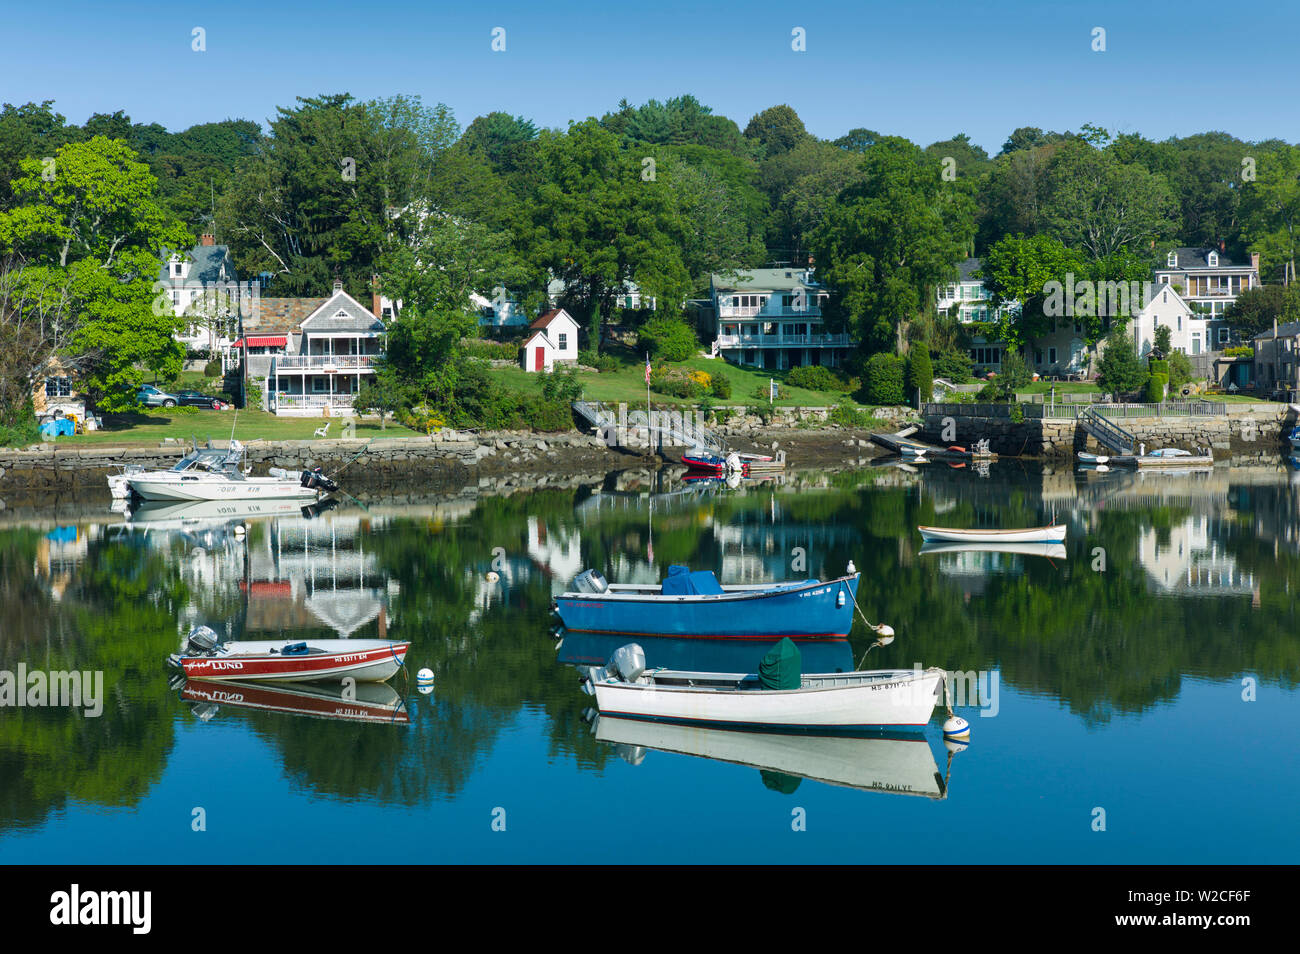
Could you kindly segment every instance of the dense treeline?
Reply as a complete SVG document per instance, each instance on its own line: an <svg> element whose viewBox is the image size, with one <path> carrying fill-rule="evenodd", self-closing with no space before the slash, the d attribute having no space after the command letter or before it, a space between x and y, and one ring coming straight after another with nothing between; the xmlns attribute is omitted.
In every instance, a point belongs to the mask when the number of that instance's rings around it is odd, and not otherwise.
<svg viewBox="0 0 1300 954"><path fill-rule="evenodd" d="M9 268L69 264L57 243L88 204L114 205L124 196L93 187L59 212L43 159L62 155L135 166L155 211L113 239L161 244L163 236L215 230L245 277L264 275L269 295L316 295L336 276L354 296L366 301L377 275L386 294L402 299L412 365L385 383L385 402L427 402L456 417L459 332L474 328L466 293L504 287L529 310L541 305L553 278L565 282L561 301L587 329L583 347L600 350L603 326L623 313L630 282L672 315L674 304L705 295L710 273L774 263L813 264L832 290L827 318L862 342L863 357L925 341L938 365L952 366L963 345L950 317L935 314L935 289L955 277L956 264L969 255L986 257L985 280L998 299L1026 303L1019 316L979 331L1019 347L1044 329L1043 285L1071 273L1077 280L1142 280L1167 249L1176 245L1221 247L1234 258L1258 251L1268 283L1294 278L1300 206L1300 148L1279 140L1251 143L1217 131L1159 142L1089 126L1064 132L1017 128L993 157L962 133L925 147L860 126L831 141L814 137L789 105L772 106L740 125L689 96L616 108L558 131L501 111L478 117L462 129L448 107L401 96L363 102L343 93L298 99L262 126L244 119L205 124L174 133L114 112L71 126L48 101L0 110L0 248ZM1295 303L1261 298L1245 321L1259 326ZM127 364L167 366L177 358L160 344ZM106 397L132 376L120 366L95 387ZM1095 315L1085 321L1090 344L1107 331L1114 316ZM14 308L13 281L6 283L5 308ZM109 142L127 151L111 157Z"/></svg>

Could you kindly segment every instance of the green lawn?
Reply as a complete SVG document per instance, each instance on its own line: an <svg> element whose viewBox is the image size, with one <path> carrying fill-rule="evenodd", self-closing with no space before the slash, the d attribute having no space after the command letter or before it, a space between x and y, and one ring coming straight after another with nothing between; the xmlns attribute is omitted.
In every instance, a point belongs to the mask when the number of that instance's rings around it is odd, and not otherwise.
<svg viewBox="0 0 1300 954"><path fill-rule="evenodd" d="M725 400L714 398L713 403L719 406L750 406L767 398L754 395L757 389L765 396L769 378L779 384L778 406L832 406L843 403L862 408L847 393L815 391L787 386L783 383L786 373L738 367L723 360L697 356L672 367L702 370L711 375L724 374L731 382L731 397ZM615 404L623 402L636 406L646 404L646 390L643 359L624 349L612 349L610 353L621 363L617 370L606 372L578 371L586 399ZM503 386L527 393L537 393L539 376L516 367L491 368L488 373ZM700 399L677 398L652 391L650 397L653 404L698 404Z"/></svg>
<svg viewBox="0 0 1300 954"><path fill-rule="evenodd" d="M1054 385L1044 381L1037 381L1017 390L1017 394L1048 394L1055 387L1055 394L1072 393L1100 393L1100 388L1093 382L1059 382Z"/></svg>
<svg viewBox="0 0 1300 954"><path fill-rule="evenodd" d="M313 438L313 432L328 421L318 418L277 417L264 411L240 410L236 421L234 412L197 409L196 414L147 414L104 415L105 429L91 433L57 438L58 445L156 445L165 438L175 438L188 442L193 436L201 444L210 438L216 440L230 439L232 422L235 426L235 438L245 443L257 440L304 440ZM355 436L360 439L415 436L417 432L390 422L386 430L381 430L377 422L357 421ZM329 418L328 438L340 437L345 418Z"/></svg>

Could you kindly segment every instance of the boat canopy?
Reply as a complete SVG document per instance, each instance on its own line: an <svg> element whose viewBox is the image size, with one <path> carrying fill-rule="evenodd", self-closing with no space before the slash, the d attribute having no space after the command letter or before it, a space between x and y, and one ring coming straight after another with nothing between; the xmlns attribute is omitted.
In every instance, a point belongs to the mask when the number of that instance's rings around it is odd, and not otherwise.
<svg viewBox="0 0 1300 954"><path fill-rule="evenodd" d="M712 571L700 571L692 572L688 567L681 565L673 565L669 567L668 575L662 582L661 595L715 595L725 593Z"/></svg>
<svg viewBox="0 0 1300 954"><path fill-rule="evenodd" d="M799 649L791 639L784 637L760 660L759 677L763 688L769 690L784 690L799 689L801 685L801 655Z"/></svg>

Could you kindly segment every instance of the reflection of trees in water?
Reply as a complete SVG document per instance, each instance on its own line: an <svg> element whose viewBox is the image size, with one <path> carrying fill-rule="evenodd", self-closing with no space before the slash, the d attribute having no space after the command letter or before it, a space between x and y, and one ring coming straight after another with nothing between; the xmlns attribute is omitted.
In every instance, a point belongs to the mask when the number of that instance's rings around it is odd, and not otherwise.
<svg viewBox="0 0 1300 954"><path fill-rule="evenodd" d="M125 542L90 541L84 561L64 571L59 602L43 590L33 593L20 577L32 579L38 534L0 532L0 582L6 617L13 611L7 595L26 590L20 624L3 632L20 634L20 638L0 638L0 669L14 672L22 662L31 670L103 671L103 712L96 718L87 718L79 708L6 709L0 719L0 803L19 809L0 813L0 826L40 823L47 814L73 799L108 806L134 806L161 775L172 740L173 699L166 689L162 660L176 646L176 617L189 595L174 565L160 553L142 550Z"/></svg>

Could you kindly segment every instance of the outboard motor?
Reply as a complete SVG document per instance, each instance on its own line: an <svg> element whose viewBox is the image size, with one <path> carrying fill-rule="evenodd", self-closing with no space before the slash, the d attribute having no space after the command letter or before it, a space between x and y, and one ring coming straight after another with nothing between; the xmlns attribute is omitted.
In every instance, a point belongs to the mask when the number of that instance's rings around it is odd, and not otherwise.
<svg viewBox="0 0 1300 954"><path fill-rule="evenodd" d="M573 587L575 592L595 594L601 594L608 591L608 585L603 575L593 569L588 569L577 575L573 581Z"/></svg>
<svg viewBox="0 0 1300 954"><path fill-rule="evenodd" d="M186 641L186 654L200 656L210 654L216 647L220 641L220 637L208 626L199 626L190 631Z"/></svg>
<svg viewBox="0 0 1300 954"><path fill-rule="evenodd" d="M635 683L646 670L646 664L644 652L641 646L635 643L629 643L616 650L611 657L608 668L611 672L616 673L624 682Z"/></svg>
<svg viewBox="0 0 1300 954"><path fill-rule="evenodd" d="M301 487L329 493L337 491L338 487L335 481L323 474L322 470L319 466L311 470L302 470L301 475Z"/></svg>

